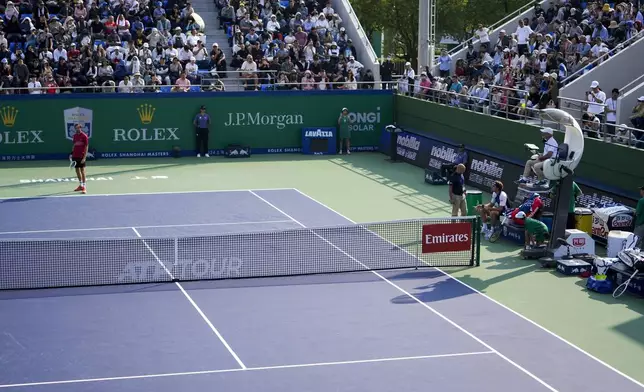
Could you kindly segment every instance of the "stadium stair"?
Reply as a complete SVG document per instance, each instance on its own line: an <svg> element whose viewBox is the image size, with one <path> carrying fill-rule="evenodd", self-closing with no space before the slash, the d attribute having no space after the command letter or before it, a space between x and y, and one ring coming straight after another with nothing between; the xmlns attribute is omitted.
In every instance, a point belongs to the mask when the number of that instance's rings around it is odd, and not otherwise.
<svg viewBox="0 0 644 392"><path fill-rule="evenodd" d="M511 34L515 32L518 25L518 21L527 17L528 18L532 19L534 13L535 3L540 4L543 9L547 9L548 5L551 0L539 0L535 2L531 1L519 9L509 14L505 17L492 25L489 33L490 42L493 44L497 41L500 31L505 30L507 34ZM452 58L452 67L451 72L453 72L458 59L464 59L467 51L467 45L472 42L475 47L478 47L479 38L472 38L463 42L449 51L448 53ZM438 76L439 74L438 64L436 61L438 57L436 54L434 64L431 71L433 75Z"/></svg>
<svg viewBox="0 0 644 392"><path fill-rule="evenodd" d="M226 57L226 63L229 64L233 57L232 50L228 43L228 39L226 33L223 29L219 29L218 12L213 0L192 0L191 3L196 13L201 16L205 24L205 29L204 33L207 37L206 49L210 52L214 43L218 43L220 48L223 50ZM235 73L230 73L227 78L221 79L224 83L226 91L240 91L241 89L238 79L239 75ZM232 70L229 66L227 70Z"/></svg>
<svg viewBox="0 0 644 392"><path fill-rule="evenodd" d="M625 48L617 51L609 59L582 75L571 80L564 80L565 85L559 92L561 109L566 111L579 120L584 112L578 100L586 100L586 94L589 90L592 81L598 81L602 90L610 97L612 88L619 88L623 95L631 89L627 86L642 76L642 59L644 59L644 39L639 39ZM624 122L624 118L628 119L631 110L640 95L631 94L634 99L631 106L622 108L622 111L626 111L627 116L618 116L618 123ZM643 88L636 90L644 92ZM632 125L627 121L628 126Z"/></svg>

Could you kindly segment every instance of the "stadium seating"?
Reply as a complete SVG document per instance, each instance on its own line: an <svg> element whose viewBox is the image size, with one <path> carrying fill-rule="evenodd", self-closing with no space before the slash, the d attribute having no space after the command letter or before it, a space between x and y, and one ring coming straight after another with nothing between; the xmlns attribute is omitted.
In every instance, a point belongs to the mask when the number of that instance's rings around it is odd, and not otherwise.
<svg viewBox="0 0 644 392"><path fill-rule="evenodd" d="M213 56L218 54L205 45L204 24L219 25L217 20L203 21L186 0L170 0L140 3L135 0L100 2L87 7L81 2L38 1L30 3L7 1L0 26L1 92L5 94L95 92L102 91L141 92L167 92L182 72L189 68L190 59L194 56L199 70L191 79L193 84L188 91L197 92L227 71L240 69L247 54L251 54L259 73L255 78L244 72L244 86L248 89L259 89L260 85L286 89L300 88L299 83L308 69L315 78L314 89L346 88L354 89L363 75L363 66L359 63L355 49L331 3L325 4L284 1L266 2L266 8L254 1L248 2L234 0L230 3L233 17L222 23L229 42L220 42L224 54L230 46L233 55L219 64ZM139 72L145 83L144 88L131 88L121 83L125 77ZM256 37L249 33L248 26L255 27L259 48L249 45ZM215 1L218 13L228 6L226 1ZM316 44L306 50L308 40ZM340 83L334 86L327 83L332 81ZM348 74L356 75L351 81Z"/></svg>

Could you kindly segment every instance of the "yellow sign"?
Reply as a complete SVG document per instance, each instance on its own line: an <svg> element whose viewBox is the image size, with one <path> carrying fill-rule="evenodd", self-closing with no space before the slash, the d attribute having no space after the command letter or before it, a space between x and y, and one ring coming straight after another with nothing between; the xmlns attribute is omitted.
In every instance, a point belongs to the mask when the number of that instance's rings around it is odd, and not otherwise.
<svg viewBox="0 0 644 392"><path fill-rule="evenodd" d="M153 120L154 114L156 109L151 105L149 104L143 104L137 109L141 123L144 124L150 124Z"/></svg>
<svg viewBox="0 0 644 392"><path fill-rule="evenodd" d="M12 128L15 124L17 116L19 112L15 107L11 106L5 106L1 108L0 109L0 116L5 127Z"/></svg>

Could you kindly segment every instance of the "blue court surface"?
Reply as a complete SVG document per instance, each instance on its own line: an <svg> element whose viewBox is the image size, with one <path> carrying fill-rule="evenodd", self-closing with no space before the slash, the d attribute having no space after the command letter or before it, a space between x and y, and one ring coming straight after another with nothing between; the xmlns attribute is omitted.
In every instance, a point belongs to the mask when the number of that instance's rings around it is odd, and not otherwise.
<svg viewBox="0 0 644 392"><path fill-rule="evenodd" d="M409 269L321 275L48 289L0 291L0 390L33 392L114 391L373 391L585 391L641 391L643 386L548 331L436 269ZM0 200L0 240L146 238L239 233L343 225L354 223L295 189L59 197ZM357 263L367 256L329 245L329 252L339 252ZM134 256L160 259L154 246L147 246ZM7 256L0 255L0 262L9 262ZM115 251L98 247L94 252L111 251ZM90 246L82 254L92 253Z"/></svg>

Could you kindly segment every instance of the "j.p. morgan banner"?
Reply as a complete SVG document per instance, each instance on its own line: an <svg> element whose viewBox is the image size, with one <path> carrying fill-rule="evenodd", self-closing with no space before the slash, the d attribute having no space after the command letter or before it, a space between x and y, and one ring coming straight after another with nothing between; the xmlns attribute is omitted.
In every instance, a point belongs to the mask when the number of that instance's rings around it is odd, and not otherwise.
<svg viewBox="0 0 644 392"><path fill-rule="evenodd" d="M515 182L523 174L523 166L473 151L467 149L468 155L467 169L465 175L467 185L489 192L494 181L501 181L510 199L514 200L518 188ZM456 146L440 142L420 135L404 131L397 135L396 142L396 152L399 159L406 162L422 168L439 171L442 164L452 163L456 158L458 148ZM615 194L582 184L577 181L584 195L578 199L578 204L586 206L616 202L629 206L634 206L637 200L622 197ZM389 139L389 134L383 135L381 152L390 151L388 147Z"/></svg>

